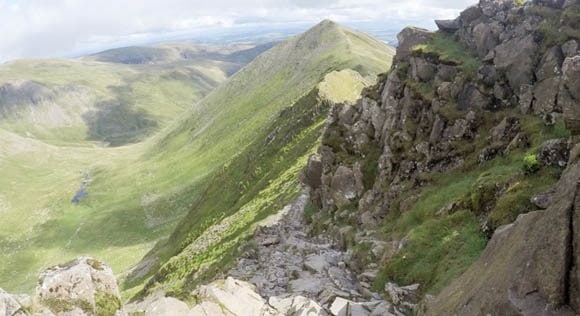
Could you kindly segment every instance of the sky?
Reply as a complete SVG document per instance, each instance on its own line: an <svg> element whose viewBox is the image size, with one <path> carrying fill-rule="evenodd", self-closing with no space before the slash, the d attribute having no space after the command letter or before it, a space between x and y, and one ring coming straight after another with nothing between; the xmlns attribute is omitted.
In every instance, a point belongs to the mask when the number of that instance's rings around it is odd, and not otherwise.
<svg viewBox="0 0 580 316"><path fill-rule="evenodd" d="M386 0L169 0L0 0L0 62L22 58L72 57L109 48L186 39L211 38L212 34L221 34L229 32L237 34L246 30L281 30L286 28L301 29L327 18L343 24L355 26L362 25L362 30L373 25L397 30L408 25L434 28L433 19L454 18L463 9L476 2L472 0L406 0L402 1Z"/></svg>

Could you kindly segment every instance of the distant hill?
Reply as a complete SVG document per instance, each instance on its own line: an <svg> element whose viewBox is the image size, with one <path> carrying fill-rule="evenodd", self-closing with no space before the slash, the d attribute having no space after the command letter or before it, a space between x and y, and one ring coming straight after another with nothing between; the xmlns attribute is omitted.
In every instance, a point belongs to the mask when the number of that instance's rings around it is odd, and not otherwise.
<svg viewBox="0 0 580 316"><path fill-rule="evenodd" d="M176 43L150 47L128 47L108 51L77 60L24 60L11 62L0 66L0 127L18 134L57 144L81 144L94 141L113 146L141 141L171 121L231 75L273 44L244 44L224 46L203 46Z"/></svg>
<svg viewBox="0 0 580 316"><path fill-rule="evenodd" d="M220 61L226 63L231 63L240 67L251 61L260 54L274 46L275 42L256 45L249 43L231 44L224 46L202 45L184 42L185 43L171 43L148 47L140 46L128 47L113 49L102 52L87 57L84 59L111 63L132 64L164 64L173 63L178 61L207 60Z"/></svg>

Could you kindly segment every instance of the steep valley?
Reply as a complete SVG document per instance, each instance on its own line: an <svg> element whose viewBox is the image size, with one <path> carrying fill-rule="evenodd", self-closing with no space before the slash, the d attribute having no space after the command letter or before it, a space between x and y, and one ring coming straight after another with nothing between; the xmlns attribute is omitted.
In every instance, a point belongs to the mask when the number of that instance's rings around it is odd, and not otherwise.
<svg viewBox="0 0 580 316"><path fill-rule="evenodd" d="M304 35L280 44L253 61L196 104L205 86L194 86L199 81L166 76L173 72L188 73L181 60L142 65L102 63L90 60L72 61L22 61L5 65L5 78L18 76L46 86L65 86L71 83L88 82L92 93L119 98L136 98L143 110L158 119L157 132L138 143L104 148L84 136L88 134L82 124L76 126L72 137L28 116L26 108L66 106L66 102L42 99L38 104L22 105L24 114L12 109L4 121L0 187L4 215L2 245L4 253L1 272L2 287L13 292L29 292L35 284L38 269L86 254L90 254L109 263L118 274L137 262L160 238L169 235L172 229L191 208L197 226L212 224L240 207L232 204L243 195L247 202L254 200L269 182L286 171L285 181L295 177L318 138L327 107L315 88L330 72L356 67L358 72L342 72L337 76L349 80L353 92L346 96L333 92L335 80L331 74L326 81L334 83L321 88L327 97L341 101L355 98L363 87L378 73L388 69L393 50L365 35L325 22ZM251 170L246 155L259 154L268 135L275 144L264 153L263 166L256 165ZM266 198L267 205L283 203L292 197L298 185L297 181L286 191ZM127 283L128 295L137 290L152 270ZM85 180L87 196L77 204L70 202ZM162 260L166 260L179 249L181 242L163 248ZM133 78L128 89L110 88L112 82L123 82L125 77ZM230 192L216 192L208 198L208 187L222 188L228 182ZM288 163L276 165L274 171L265 166L275 158ZM204 198L213 204L211 209L195 208ZM286 119L305 120L301 129ZM240 173L230 174L225 172L232 163ZM235 60L247 60L249 55L237 54ZM189 68L206 67L194 63ZM247 179L249 174L256 174L256 179ZM294 71L294 63L298 63L299 71ZM91 81L91 74L101 79ZM365 52L364 58L356 52ZM276 185L289 185L280 181Z"/></svg>

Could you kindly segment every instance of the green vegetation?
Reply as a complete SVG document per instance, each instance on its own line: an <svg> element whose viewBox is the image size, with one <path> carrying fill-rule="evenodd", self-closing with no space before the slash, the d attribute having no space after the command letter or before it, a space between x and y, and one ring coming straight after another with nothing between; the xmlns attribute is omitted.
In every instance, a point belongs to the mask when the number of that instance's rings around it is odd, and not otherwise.
<svg viewBox="0 0 580 316"><path fill-rule="evenodd" d="M152 280L156 283L164 284L177 294L191 290L194 284L214 275L216 269L224 270L235 260L235 251L252 233L257 222L276 212L297 195L300 188L297 178L298 173L304 166L310 153L314 152L329 106L318 98L318 90L314 90L289 108L281 112L278 118L262 131L260 136L217 174L213 178L198 200L194 209L180 224L167 242L157 245L161 252L154 251L155 255L168 258L175 254L159 271ZM202 267L212 272L199 271ZM148 288L157 285L150 283ZM218 230L211 227L220 226ZM198 218L206 218L203 222Z"/></svg>
<svg viewBox="0 0 580 316"><path fill-rule="evenodd" d="M415 190L404 190L398 201L414 201L402 212L399 202L394 204L381 226L381 236L386 240L397 240L406 239L405 246L392 258L383 263L374 286L376 290L382 289L388 280L401 284L421 283L423 293L437 293L452 280L468 268L479 256L496 227L513 222L519 214L536 210L536 206L530 202L530 197L547 189L556 182L561 172L560 168L537 166L537 172L529 174L523 171L530 152L534 152L546 140L569 135L568 131L559 123L554 126L545 126L539 118L525 115L521 120L521 129L530 139L530 146L526 148L515 148L504 155L500 155L491 161L480 164L467 162L475 161L481 149L488 145L485 139L463 144L465 148L458 148L465 156L466 164L460 170L444 173L434 173L424 176L428 184ZM488 124L494 125L507 115L505 112L479 128L486 131ZM535 153L532 158L537 162Z"/></svg>
<svg viewBox="0 0 580 316"><path fill-rule="evenodd" d="M326 99L334 103L353 102L359 98L364 87L370 84L369 80L365 79L358 72L349 69L328 73L319 87L321 96Z"/></svg>
<svg viewBox="0 0 580 316"><path fill-rule="evenodd" d="M95 310L94 314L97 316L114 316L121 307L121 303L117 297L111 294L103 292L98 291L95 295Z"/></svg>
<svg viewBox="0 0 580 316"><path fill-rule="evenodd" d="M443 63L449 63L455 65L460 65L463 72L468 78L473 78L477 72L478 69L481 65L481 61L473 55L457 41L448 35L437 33L429 44L421 44L413 47L413 53L416 54L429 56L437 59Z"/></svg>
<svg viewBox="0 0 580 316"><path fill-rule="evenodd" d="M142 108L159 123L159 132L140 143L112 148L99 148L84 140L87 131L73 127L66 138L51 129L36 140L25 135L34 126L11 121L0 127L0 207L3 217L0 227L0 250L5 254L0 265L1 286L12 292L27 292L33 288L39 269L88 253L110 265L126 281L124 291L132 294L139 291L156 268L163 267L149 284L149 288L162 286L180 293L215 270L224 269L255 224L296 195L299 186L295 177L319 137L328 104L319 100L315 88L330 72L356 68L365 76L365 81L388 69L393 50L362 34L326 21L304 35L296 37L263 54L206 96L202 102L194 103L201 95L194 73L207 65L184 67L176 65L170 72L165 65L115 65L85 60L16 62L0 69L0 78L31 78L48 87L65 86L73 82L89 85L99 100L123 100L131 95L135 97L135 110ZM214 236L220 243L219 247L202 248L199 238L205 230L222 222L227 229ZM149 258L159 258L146 276L134 276L126 271L149 251ZM88 196L77 205L69 202L85 178L89 179ZM220 69L214 65L207 66L207 74L219 79ZM170 235L169 243L157 242ZM38 128L33 135L41 135Z"/></svg>
<svg viewBox="0 0 580 316"><path fill-rule="evenodd" d="M544 52L548 49L556 45L560 45L570 39L580 39L580 5L572 5L563 10L554 9L549 7L539 6L534 6L529 9L529 13L530 13L543 18L536 31L541 37L541 51Z"/></svg>
<svg viewBox="0 0 580 316"><path fill-rule="evenodd" d="M525 172L529 174L534 173L539 170L540 166L538 159L536 154L532 153L527 155L523 158L523 168Z"/></svg>
<svg viewBox="0 0 580 316"><path fill-rule="evenodd" d="M529 200L530 196L547 188L557 180L559 171L551 169L543 171L530 177L523 176L522 171L521 153L510 157L498 158L467 173L461 171L434 175L432 183L420 191L419 197L410 210L402 214L395 212L389 214L383 227L384 234L396 241L407 236L409 244L383 267L379 278L374 285L376 289L382 288L387 279L401 284L420 283L424 292L437 293L454 278L467 269L472 262L476 260L486 244L486 240L497 227L514 221L518 214L536 210ZM437 213L452 202L457 204L449 213ZM484 222L487 228L482 229L480 220L482 216L487 218Z"/></svg>
<svg viewBox="0 0 580 316"><path fill-rule="evenodd" d="M470 264L478 258L485 245L485 240L480 234L479 226L474 215L468 211L463 210L441 218L431 218L420 225L409 234L409 244L404 251L394 257L381 272L375 284L376 289L383 287L386 280L393 280L401 284L410 284L419 282L423 288L430 292L437 292L450 282L454 278L465 270Z"/></svg>

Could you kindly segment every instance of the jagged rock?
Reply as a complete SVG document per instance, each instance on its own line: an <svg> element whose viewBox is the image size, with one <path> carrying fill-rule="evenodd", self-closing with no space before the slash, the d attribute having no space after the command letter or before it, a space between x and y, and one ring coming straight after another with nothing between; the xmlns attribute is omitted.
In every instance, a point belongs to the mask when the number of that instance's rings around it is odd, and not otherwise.
<svg viewBox="0 0 580 316"><path fill-rule="evenodd" d="M406 286L401 287L393 283L388 282L385 286L385 291L389 296L392 303L396 306L403 304L407 304L410 302L417 302L418 298L416 293L419 288L420 284L414 284Z"/></svg>
<svg viewBox="0 0 580 316"><path fill-rule="evenodd" d="M472 139L474 136L473 131L476 127L477 122L475 116L475 112L469 111L465 118L466 119L457 119L452 126L448 126L445 130L443 134L446 139L456 139L454 140L463 139Z"/></svg>
<svg viewBox="0 0 580 316"><path fill-rule="evenodd" d="M571 95L575 100L580 100L580 55L572 57L569 57L564 60L562 69L563 73L563 83L567 88Z"/></svg>
<svg viewBox="0 0 580 316"><path fill-rule="evenodd" d="M511 8L514 2L507 0L480 0L478 4L482 11L485 16L497 18L498 13L502 13L507 10Z"/></svg>
<svg viewBox="0 0 580 316"><path fill-rule="evenodd" d="M169 297L165 297L151 303L148 307L145 313L145 316L188 316L190 311L188 305L182 301L175 298Z"/></svg>
<svg viewBox="0 0 580 316"><path fill-rule="evenodd" d="M364 98L362 104L362 110L361 119L371 123L375 131L374 136L377 140L379 138L386 118L384 113L381 109L377 102L368 98Z"/></svg>
<svg viewBox="0 0 580 316"><path fill-rule="evenodd" d="M411 74L414 80L418 81L427 82L433 79L435 75L437 69L436 65L433 64L422 58L416 57L411 57L410 60Z"/></svg>
<svg viewBox="0 0 580 316"><path fill-rule="evenodd" d="M572 57L578 54L579 50L579 46L578 41L577 41L573 39L562 44L561 49L564 56L565 57Z"/></svg>
<svg viewBox="0 0 580 316"><path fill-rule="evenodd" d="M542 209L546 209L552 204L555 192L553 188L550 189L544 192L537 194L530 198L530 202L537 206L538 208Z"/></svg>
<svg viewBox="0 0 580 316"><path fill-rule="evenodd" d="M496 99L501 100L505 100L511 97L511 89L506 85L502 83L498 82L497 81L494 85L493 90L493 95ZM531 103L531 85L530 87L530 105Z"/></svg>
<svg viewBox="0 0 580 316"><path fill-rule="evenodd" d="M519 127L520 123L518 117L505 117L497 126L493 128L491 132L492 140L496 142L502 142L511 141L519 131Z"/></svg>
<svg viewBox="0 0 580 316"><path fill-rule="evenodd" d="M307 165L302 174L302 181L306 184L315 189L320 187L322 184L321 179L323 171L322 157L317 154L312 154L308 160Z"/></svg>
<svg viewBox="0 0 580 316"><path fill-rule="evenodd" d="M429 141L432 145L438 142L441 137L444 130L445 129L446 121L442 119L439 115L435 115L435 120L433 124L432 130L430 134Z"/></svg>
<svg viewBox="0 0 580 316"><path fill-rule="evenodd" d="M569 307L579 310L580 306L580 294L578 287L580 276L569 262L580 259L580 252L574 246L580 242L577 225L580 215L578 183L580 179L580 161L572 161L555 187L553 202L545 211L537 211L522 215L512 224L498 228L478 261L471 266L463 275L442 291L439 295L428 307L427 314L434 315L523 315L576 315Z"/></svg>
<svg viewBox="0 0 580 316"><path fill-rule="evenodd" d="M577 56L566 58L563 64L562 71L563 72L561 89L559 94L558 103L562 105L564 115L564 119L569 130L570 129L573 135L577 135L580 134L580 55Z"/></svg>
<svg viewBox="0 0 580 316"><path fill-rule="evenodd" d="M494 62L498 70L504 71L511 87L517 91L522 85L531 83L533 78L534 60L538 50L538 45L531 34L527 36L515 38L501 44L495 48L495 55Z"/></svg>
<svg viewBox="0 0 580 316"><path fill-rule="evenodd" d="M479 68L478 73L478 77L481 82L488 86L494 86L497 80L497 73L496 68L492 65L483 65Z"/></svg>
<svg viewBox="0 0 580 316"><path fill-rule="evenodd" d="M496 47L499 41L498 38L499 32L494 32L493 27L495 26L489 23L480 23L476 25L473 29L472 34L476 50L479 56L482 57L486 56L489 52L491 50Z"/></svg>
<svg viewBox="0 0 580 316"><path fill-rule="evenodd" d="M361 303L348 300L341 297L337 297L333 302L330 307L330 311L332 315L337 316L359 316L382 315L386 315L384 316L392 315L388 310L393 308L386 302L382 301L374 301Z"/></svg>
<svg viewBox="0 0 580 316"><path fill-rule="evenodd" d="M522 85L520 89L519 103L520 109L523 114L527 114L531 112L533 99L533 85L529 85L525 84L527 85ZM498 98L503 98L506 96L502 94L503 95L495 95L497 99Z"/></svg>
<svg viewBox="0 0 580 316"><path fill-rule="evenodd" d="M542 144L538 152L538 158L539 162L543 165L550 166L565 167L568 161L570 149L569 144L567 139L554 139L546 141Z"/></svg>
<svg viewBox="0 0 580 316"><path fill-rule="evenodd" d="M254 286L248 283L228 277L225 281L220 282L218 281L206 286L202 286L196 290L194 294L203 300L217 303L223 310L235 315L260 315L269 309L263 298L254 291Z"/></svg>
<svg viewBox="0 0 580 316"><path fill-rule="evenodd" d="M357 114L356 109L352 106L347 104L342 107L341 111L338 112L338 120L340 124L347 125L351 125L354 123L355 119L355 115Z"/></svg>
<svg viewBox="0 0 580 316"><path fill-rule="evenodd" d="M464 87L462 91L458 97L458 105L460 109L489 109L490 105L491 105L490 98L484 94L474 85L469 84Z"/></svg>
<svg viewBox="0 0 580 316"><path fill-rule="evenodd" d="M438 65L437 66L437 77L440 81L449 82L453 81L458 72L457 67L455 66L448 65L444 64L440 64Z"/></svg>
<svg viewBox="0 0 580 316"><path fill-rule="evenodd" d="M456 211L461 207L461 203L457 202L458 201L454 201L446 205L441 208L436 212L436 216L440 217L443 216L454 213Z"/></svg>
<svg viewBox="0 0 580 316"><path fill-rule="evenodd" d="M333 199L339 207L346 205L357 196L362 193L362 173L360 172L360 168L351 168L344 166L340 166L336 171L332 179L331 186Z"/></svg>
<svg viewBox="0 0 580 316"><path fill-rule="evenodd" d="M496 145L491 145L482 149L478 156L478 162L481 163L492 160L493 159L499 154L503 153L504 150L506 146L505 146L501 144L494 144Z"/></svg>
<svg viewBox="0 0 580 316"><path fill-rule="evenodd" d="M321 255L313 254L311 254L305 258L304 264L307 269L314 273L323 273L328 267L328 262L327 262L325 257Z"/></svg>
<svg viewBox="0 0 580 316"><path fill-rule="evenodd" d="M564 56L562 50L559 46L554 46L545 53L536 71L536 75L537 81L541 81L552 77L561 75L561 66L564 60Z"/></svg>
<svg viewBox="0 0 580 316"><path fill-rule="evenodd" d="M187 316L228 316L232 314L225 314L221 307L217 304L212 302L202 302L191 309Z"/></svg>
<svg viewBox="0 0 580 316"><path fill-rule="evenodd" d="M463 27L465 26L469 26L473 24L473 22L482 16L483 12L479 6L471 6L460 13L460 15L458 19L459 20L459 24Z"/></svg>
<svg viewBox="0 0 580 316"><path fill-rule="evenodd" d="M370 314L370 316L397 316L397 315L392 313L393 309L393 307L387 303L385 302L381 302L383 303L378 304Z"/></svg>
<svg viewBox="0 0 580 316"><path fill-rule="evenodd" d="M442 31L448 33L453 33L459 29L459 23L457 19L453 19L455 20L435 20L435 22L438 28Z"/></svg>
<svg viewBox="0 0 580 316"><path fill-rule="evenodd" d="M524 133L518 133L510 142L507 146L504 152L504 154L508 154L514 150L518 148L522 149L527 148L530 146L529 140L528 136Z"/></svg>
<svg viewBox="0 0 580 316"><path fill-rule="evenodd" d="M0 290L0 315L5 316L22 316L26 315L22 309L22 307L19 303L13 296L1 289Z"/></svg>
<svg viewBox="0 0 580 316"><path fill-rule="evenodd" d="M413 47L417 45L426 43L432 39L434 33L429 31L425 29L413 27L406 27L397 35L398 43L396 58L399 60L404 59L411 55Z"/></svg>
<svg viewBox="0 0 580 316"><path fill-rule="evenodd" d="M318 316L316 315L326 316L327 314L325 310L318 304L314 301L306 298L302 296L297 296L293 297L285 298L271 297L268 303L281 315L306 316Z"/></svg>
<svg viewBox="0 0 580 316"><path fill-rule="evenodd" d="M552 77L536 84L534 88L533 94L535 98L535 102L533 104L533 110L535 114L549 114L556 111L561 112L561 109L556 108L556 104L560 83L560 77Z"/></svg>
<svg viewBox="0 0 580 316"><path fill-rule="evenodd" d="M101 262L90 257L81 257L68 263L50 268L42 272L39 279L39 283L36 289L36 294L43 305L45 305L58 315L63 311L63 306L71 310L75 309L83 313L80 315L89 315L98 314L101 307L106 306L107 310L113 311L121 309L121 303L119 291L114 274L110 268Z"/></svg>

